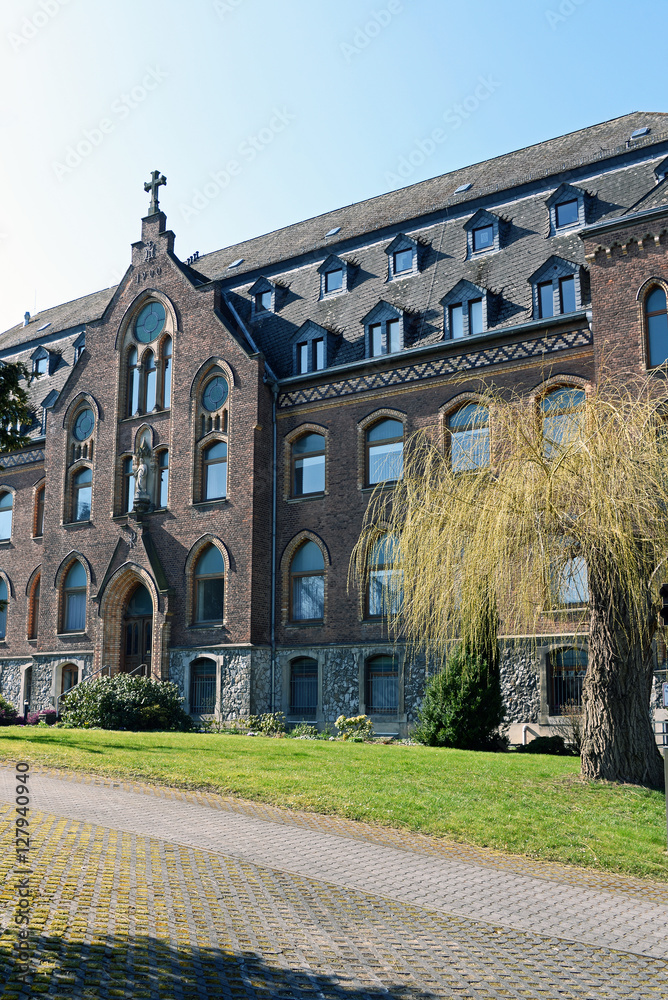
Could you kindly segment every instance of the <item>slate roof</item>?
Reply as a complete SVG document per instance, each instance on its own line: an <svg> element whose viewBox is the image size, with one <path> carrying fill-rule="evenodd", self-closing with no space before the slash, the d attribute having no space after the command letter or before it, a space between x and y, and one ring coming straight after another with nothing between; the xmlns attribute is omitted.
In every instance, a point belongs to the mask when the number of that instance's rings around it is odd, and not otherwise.
<svg viewBox="0 0 668 1000"><path fill-rule="evenodd" d="M0 356L9 349L29 341L34 342L34 346L50 341L54 334L99 319L116 291L117 285L42 311L32 316L28 325L24 326L23 321L0 335ZM41 332L37 331L48 322L49 327Z"/></svg>

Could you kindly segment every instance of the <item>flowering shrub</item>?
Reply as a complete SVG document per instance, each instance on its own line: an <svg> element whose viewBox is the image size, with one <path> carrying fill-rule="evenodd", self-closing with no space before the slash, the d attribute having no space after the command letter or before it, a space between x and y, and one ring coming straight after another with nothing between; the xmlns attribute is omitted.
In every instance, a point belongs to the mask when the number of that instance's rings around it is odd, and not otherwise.
<svg viewBox="0 0 668 1000"><path fill-rule="evenodd" d="M14 706L1 696L0 697L0 725L13 725L20 724L19 720L18 713Z"/></svg>
<svg viewBox="0 0 668 1000"><path fill-rule="evenodd" d="M343 738L355 742L361 742L370 741L373 737L373 725L370 719L366 715L362 715L355 717L346 717L342 715L336 720L335 726Z"/></svg>
<svg viewBox="0 0 668 1000"><path fill-rule="evenodd" d="M245 723L250 731L260 733L266 736L273 736L285 733L286 728L284 714L280 712L267 713L257 716L258 715L249 716Z"/></svg>
<svg viewBox="0 0 668 1000"><path fill-rule="evenodd" d="M132 677L126 674L119 674L111 678L103 677L76 685L61 701L63 720L68 726L88 728L121 729L134 731L163 730L192 731L197 728L191 718L184 710L178 688L174 683L157 681L147 677Z"/></svg>

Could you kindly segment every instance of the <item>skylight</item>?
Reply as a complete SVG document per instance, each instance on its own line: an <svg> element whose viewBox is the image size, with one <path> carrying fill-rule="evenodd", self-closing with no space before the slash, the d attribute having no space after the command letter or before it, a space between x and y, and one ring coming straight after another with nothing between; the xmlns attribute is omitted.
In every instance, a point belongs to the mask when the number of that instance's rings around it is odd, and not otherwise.
<svg viewBox="0 0 668 1000"><path fill-rule="evenodd" d="M639 138L649 134L650 132L650 127L642 127L632 132L631 137L633 139Z"/></svg>
<svg viewBox="0 0 668 1000"><path fill-rule="evenodd" d="M243 258L239 258L231 263L232 264L229 264L227 269L230 269L238 267L239 265L243 263L244 259Z"/></svg>
<svg viewBox="0 0 668 1000"><path fill-rule="evenodd" d="M341 227L339 226L340 227L335 227L333 228L325 234L326 238L335 235L340 232Z"/></svg>
<svg viewBox="0 0 668 1000"><path fill-rule="evenodd" d="M472 187L472 183L465 183L456 188L454 193L456 194L463 193L467 191Z"/></svg>
<svg viewBox="0 0 668 1000"><path fill-rule="evenodd" d="M48 328L51 324L51 322L47 322L42 325L38 328L37 327L37 332L40 332Z"/></svg>

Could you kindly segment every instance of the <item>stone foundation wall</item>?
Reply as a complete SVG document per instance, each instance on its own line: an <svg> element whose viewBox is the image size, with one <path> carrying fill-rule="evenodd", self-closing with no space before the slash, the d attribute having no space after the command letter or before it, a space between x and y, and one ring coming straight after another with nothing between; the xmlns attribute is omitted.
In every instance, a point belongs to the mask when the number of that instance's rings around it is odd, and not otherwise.
<svg viewBox="0 0 668 1000"><path fill-rule="evenodd" d="M540 657L534 644L528 640L514 640L510 639L500 642L500 673L502 696L506 714L504 722L506 725L518 723L538 723L540 711Z"/></svg>

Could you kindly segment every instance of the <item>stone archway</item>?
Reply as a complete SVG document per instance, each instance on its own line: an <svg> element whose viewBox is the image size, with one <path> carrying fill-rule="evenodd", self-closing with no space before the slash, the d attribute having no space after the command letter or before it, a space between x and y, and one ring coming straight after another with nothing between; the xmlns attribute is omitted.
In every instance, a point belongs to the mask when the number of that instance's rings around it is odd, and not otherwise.
<svg viewBox="0 0 668 1000"><path fill-rule="evenodd" d="M109 665L111 674L134 669L144 662L150 666L150 675L160 678L163 654L162 639L164 615L159 612L159 600L156 586L151 576L138 565L127 565L120 568L107 583L100 602L100 615L103 625L103 637L100 662L96 669ZM138 595L138 600L133 603L134 595Z"/></svg>

